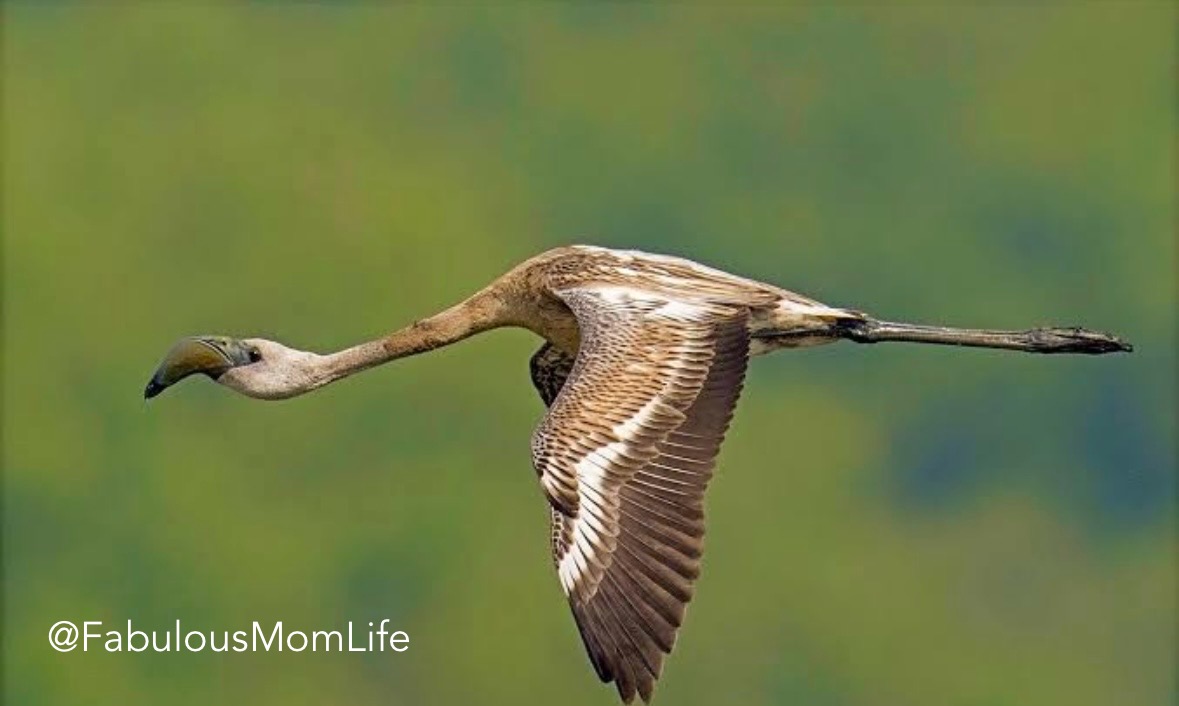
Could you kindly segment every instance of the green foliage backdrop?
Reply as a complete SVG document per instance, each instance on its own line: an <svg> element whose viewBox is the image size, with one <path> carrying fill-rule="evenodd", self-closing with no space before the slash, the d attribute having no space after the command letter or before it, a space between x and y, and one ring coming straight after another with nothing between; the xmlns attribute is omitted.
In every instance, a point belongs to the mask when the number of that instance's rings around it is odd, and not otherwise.
<svg viewBox="0 0 1179 706"><path fill-rule="evenodd" d="M498 332L280 404L259 404L195 380L146 405L139 392L166 345L191 332L260 335L322 351L381 334L461 298L522 259L553 245L584 242L676 253L889 318L1003 327L1072 322L1119 332L1139 346L1133 356L1091 360L896 346L834 346L757 360L709 498L710 530L704 577L656 697L661 704L1086 705L1174 703L1175 651L1175 39L1170 3L1131 3L974 7L480 6L327 4L5 4L3 20L3 357L4 701L9 704L614 703L592 676L548 559L546 512L529 463L528 437L542 410L528 382L526 360L538 343L524 332ZM56 654L44 635L56 619L225 631L273 619L307 631L388 617L413 638L408 654Z"/></svg>

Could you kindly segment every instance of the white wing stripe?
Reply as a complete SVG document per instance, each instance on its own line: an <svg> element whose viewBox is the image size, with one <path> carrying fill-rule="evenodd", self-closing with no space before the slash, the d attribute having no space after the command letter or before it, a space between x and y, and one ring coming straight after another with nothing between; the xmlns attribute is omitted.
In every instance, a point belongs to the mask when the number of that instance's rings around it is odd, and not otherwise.
<svg viewBox="0 0 1179 706"><path fill-rule="evenodd" d="M613 431L619 438L624 440L632 438L634 434L646 428L657 410L664 405L658 397L654 397L646 402L633 417L624 422L613 427Z"/></svg>

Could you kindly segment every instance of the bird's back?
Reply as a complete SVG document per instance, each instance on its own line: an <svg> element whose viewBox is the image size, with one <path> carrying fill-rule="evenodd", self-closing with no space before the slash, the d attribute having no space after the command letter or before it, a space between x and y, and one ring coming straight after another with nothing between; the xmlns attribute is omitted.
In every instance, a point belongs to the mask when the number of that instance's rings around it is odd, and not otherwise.
<svg viewBox="0 0 1179 706"><path fill-rule="evenodd" d="M618 250L595 246L575 245L550 250L533 258L520 267L529 275L531 288L548 296L560 290L587 287L612 291L615 295L648 301L659 300L667 305L701 303L748 309L750 333L756 339L773 336L775 344L767 346L755 341L750 353L756 355L783 347L793 347L832 340L824 334L834 320L862 318L859 312L830 306L780 287L732 274L682 258L633 250ZM576 323L562 311L544 312L544 318L553 319L556 325L537 332L565 350L575 354L576 346L568 346L568 332L555 330ZM555 309L564 309L558 302ZM808 336L813 330L818 336Z"/></svg>

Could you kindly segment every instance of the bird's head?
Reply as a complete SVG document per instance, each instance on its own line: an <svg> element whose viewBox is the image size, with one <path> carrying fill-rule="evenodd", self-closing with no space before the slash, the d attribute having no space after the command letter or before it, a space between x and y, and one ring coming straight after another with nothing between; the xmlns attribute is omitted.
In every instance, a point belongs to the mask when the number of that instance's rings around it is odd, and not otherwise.
<svg viewBox="0 0 1179 706"><path fill-rule="evenodd" d="M145 399L150 399L184 378L200 373L244 395L262 399L281 399L296 395L311 388L310 359L318 357L313 354L295 350L276 342L257 338L239 339L218 335L204 335L182 339L170 349L147 384L144 393Z"/></svg>

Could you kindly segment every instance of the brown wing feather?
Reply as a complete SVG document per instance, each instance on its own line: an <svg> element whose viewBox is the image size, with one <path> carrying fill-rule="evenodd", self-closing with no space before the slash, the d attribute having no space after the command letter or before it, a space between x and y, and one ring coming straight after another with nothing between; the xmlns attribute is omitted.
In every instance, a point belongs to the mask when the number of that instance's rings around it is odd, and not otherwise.
<svg viewBox="0 0 1179 706"><path fill-rule="evenodd" d="M570 369L567 355L541 351L534 358L534 381L551 410L534 437L534 462L550 500L554 558L590 659L602 681L614 681L623 700L629 703L636 694L649 701L666 654L671 651L698 573L704 532L703 495L743 383L748 353L747 313L707 303L668 303L633 293L608 295L590 290L561 293L577 316L582 330L582 349ZM553 377L535 373L537 360L544 360Z"/></svg>

